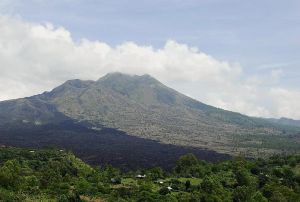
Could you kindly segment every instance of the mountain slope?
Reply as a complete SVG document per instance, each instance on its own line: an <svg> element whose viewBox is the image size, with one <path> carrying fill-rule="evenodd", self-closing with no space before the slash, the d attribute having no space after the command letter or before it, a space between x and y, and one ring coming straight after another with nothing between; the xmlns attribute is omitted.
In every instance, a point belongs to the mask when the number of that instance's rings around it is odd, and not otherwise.
<svg viewBox="0 0 300 202"><path fill-rule="evenodd" d="M299 149L299 128L289 128L267 120L250 117L213 107L194 100L167 87L149 75L134 76L118 73L113 73L105 76L96 81L88 81L72 80L67 82L51 91L33 97L10 101L0 103L0 117L1 123L14 122L30 122L36 124L46 124L69 118L77 122L84 123L95 129L104 127L115 128L125 132L131 135L171 144L212 149L219 152L233 154L246 153L253 156L261 153L278 152L284 149L294 151ZM283 142L289 144L290 148L284 148Z"/></svg>
<svg viewBox="0 0 300 202"><path fill-rule="evenodd" d="M277 119L267 119L270 121L274 123L285 125L290 126L300 127L300 120L289 119L287 118L281 117L283 118Z"/></svg>

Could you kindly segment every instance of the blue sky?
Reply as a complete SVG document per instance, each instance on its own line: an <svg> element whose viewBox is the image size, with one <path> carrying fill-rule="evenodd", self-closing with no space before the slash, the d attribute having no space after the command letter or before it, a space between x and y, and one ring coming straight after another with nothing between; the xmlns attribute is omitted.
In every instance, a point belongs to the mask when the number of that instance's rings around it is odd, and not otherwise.
<svg viewBox="0 0 300 202"><path fill-rule="evenodd" d="M218 58L240 62L250 72L259 70L261 66L268 67L279 66L283 68L300 68L300 0L255 0L251 1L231 0L168 0L154 0L150 1L132 0L105 1L97 0L58 0L48 1L38 0L16 1L12 0L11 7L4 12L21 16L25 19L35 22L50 22L68 29L76 39L85 38L104 41L112 45L116 45L125 41L133 41L139 44L152 45L156 47L162 47L167 39L171 39L197 47L203 51Z"/></svg>
<svg viewBox="0 0 300 202"><path fill-rule="evenodd" d="M255 77L265 80L261 88L278 87L299 93L300 87L300 0L258 0L246 1L236 0L155 0L148 1L138 0L111 0L107 1L95 0L54 0L50 1L38 0L0 0L0 14L14 18L19 18L26 22L41 24L48 22L52 23L55 27L62 27L70 33L73 41L79 43L84 37L90 41L102 41L113 48L130 40L139 46L150 46L156 49L162 49L168 40L173 40L180 44L185 44L191 47L196 47L202 52L213 57L217 60L233 63L237 63L242 67L243 75L239 77L240 80ZM171 85L195 98L209 101L209 99L201 97L197 89L198 83L193 85L175 80L167 82ZM277 73L276 82L264 78ZM269 101L258 102L267 105ZM281 116L278 114L272 114L269 116ZM239 111L238 107L232 109Z"/></svg>

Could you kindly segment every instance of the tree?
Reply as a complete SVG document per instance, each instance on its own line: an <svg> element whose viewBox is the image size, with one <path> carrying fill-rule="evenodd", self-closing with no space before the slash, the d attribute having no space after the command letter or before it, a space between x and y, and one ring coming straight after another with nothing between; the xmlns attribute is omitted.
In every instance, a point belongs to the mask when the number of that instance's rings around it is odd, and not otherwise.
<svg viewBox="0 0 300 202"><path fill-rule="evenodd" d="M200 172L202 173L199 162L195 155L194 155L190 153L182 156L181 156L177 163L175 168L175 172L180 175L186 177L196 176L198 177Z"/></svg>
<svg viewBox="0 0 300 202"><path fill-rule="evenodd" d="M149 170L149 174L152 180L155 180L163 178L164 176L163 170L159 167L154 167L156 168L153 168Z"/></svg>
<svg viewBox="0 0 300 202"><path fill-rule="evenodd" d="M288 202L288 200L282 195L283 194L277 191L275 191L272 195L272 196L269 201L272 202Z"/></svg>
<svg viewBox="0 0 300 202"><path fill-rule="evenodd" d="M179 192L177 196L178 202L190 202L191 200L191 194L184 192Z"/></svg>
<svg viewBox="0 0 300 202"><path fill-rule="evenodd" d="M226 191L218 179L215 178L215 176L208 176L204 178L200 186L203 192L204 193L202 197L204 198L203 201L231 201L230 193Z"/></svg>
<svg viewBox="0 0 300 202"><path fill-rule="evenodd" d="M159 201L159 196L154 193L147 191L141 191L143 192L140 192L139 191L138 196L136 201L139 202L155 202Z"/></svg>
<svg viewBox="0 0 300 202"><path fill-rule="evenodd" d="M239 186L249 186L251 181L251 179L250 175L248 171L244 169L238 169L236 172L236 179Z"/></svg>
<svg viewBox="0 0 300 202"><path fill-rule="evenodd" d="M76 191L80 194L85 194L89 193L89 192L92 187L90 183L85 179L84 178L80 178L77 182L76 187Z"/></svg>
<svg viewBox="0 0 300 202"><path fill-rule="evenodd" d="M268 202L268 200L264 197L260 191L258 191L253 195L251 200L253 200L250 202Z"/></svg>
<svg viewBox="0 0 300 202"><path fill-rule="evenodd" d="M251 188L244 185L242 186L240 186L235 189L233 195L233 201L236 202L243 202L250 201L253 195L253 189L251 189Z"/></svg>
<svg viewBox="0 0 300 202"><path fill-rule="evenodd" d="M166 187L164 187L159 190L159 194L164 195L168 194L169 192L170 194L170 190Z"/></svg>
<svg viewBox="0 0 300 202"><path fill-rule="evenodd" d="M21 175L21 167L18 161L14 160L9 160L1 167L0 172L0 185L6 188L7 189L18 190L21 184L23 179Z"/></svg>
<svg viewBox="0 0 300 202"><path fill-rule="evenodd" d="M187 192L190 188L191 186L191 184L190 179L189 181L188 179L185 183L185 188Z"/></svg>

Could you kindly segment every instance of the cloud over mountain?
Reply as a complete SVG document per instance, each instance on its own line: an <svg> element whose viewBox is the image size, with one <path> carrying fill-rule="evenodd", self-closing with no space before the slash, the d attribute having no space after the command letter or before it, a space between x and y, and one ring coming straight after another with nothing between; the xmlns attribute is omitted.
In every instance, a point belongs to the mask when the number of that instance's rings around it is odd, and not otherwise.
<svg viewBox="0 0 300 202"><path fill-rule="evenodd" d="M125 42L114 47L104 42L85 39L75 41L69 31L62 27L57 27L49 23L43 24L38 24L27 22L19 18L13 18L1 15L0 20L0 100L22 97L42 92L44 90L49 90L68 79L97 79L109 72L117 71L132 74L150 74L168 84L195 98L212 105L256 116L284 116L294 118L300 118L300 106L294 101L299 95L299 89L293 90L285 89L279 85L280 76L283 74L282 70L271 70L264 75L249 76L244 73L242 67L237 63L222 61L202 52L196 48L170 40L161 48L157 49L150 46L144 46L131 42Z"/></svg>

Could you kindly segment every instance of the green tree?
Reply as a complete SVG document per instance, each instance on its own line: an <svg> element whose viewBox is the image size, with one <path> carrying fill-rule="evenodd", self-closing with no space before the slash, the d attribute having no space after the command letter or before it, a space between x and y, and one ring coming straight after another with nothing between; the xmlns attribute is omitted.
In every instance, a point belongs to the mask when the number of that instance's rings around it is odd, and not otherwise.
<svg viewBox="0 0 300 202"><path fill-rule="evenodd" d="M180 175L185 177L189 177L197 175L197 173L199 170L199 162L197 158L192 154L191 153L181 156L177 163L175 168L175 172Z"/></svg>
<svg viewBox="0 0 300 202"><path fill-rule="evenodd" d="M275 191L272 195L272 197L268 200L271 202L288 202L288 200L282 195L283 194L278 191Z"/></svg>
<svg viewBox="0 0 300 202"><path fill-rule="evenodd" d="M150 168L148 175L150 175L151 179L153 180L162 179L164 177L164 173L162 169L160 167L156 167L151 169Z"/></svg>
<svg viewBox="0 0 300 202"><path fill-rule="evenodd" d="M233 195L233 201L236 202L250 202L253 196L254 192L254 190L250 187L243 185L244 186L240 186L235 189Z"/></svg>
<svg viewBox="0 0 300 202"><path fill-rule="evenodd" d="M243 169L238 169L236 172L236 179L239 186L249 186L251 181L250 173L245 169L241 168Z"/></svg>
<svg viewBox="0 0 300 202"><path fill-rule="evenodd" d="M252 197L251 202L268 202L267 198L264 197L260 191L257 191Z"/></svg>
<svg viewBox="0 0 300 202"><path fill-rule="evenodd" d="M191 187L191 183L190 180L187 180L185 183L185 188L187 192Z"/></svg>
<svg viewBox="0 0 300 202"><path fill-rule="evenodd" d="M0 185L5 188L8 189L14 190L18 190L23 180L22 176L21 175L21 167L18 161L14 160L9 160L5 162L5 163L0 169Z"/></svg>

